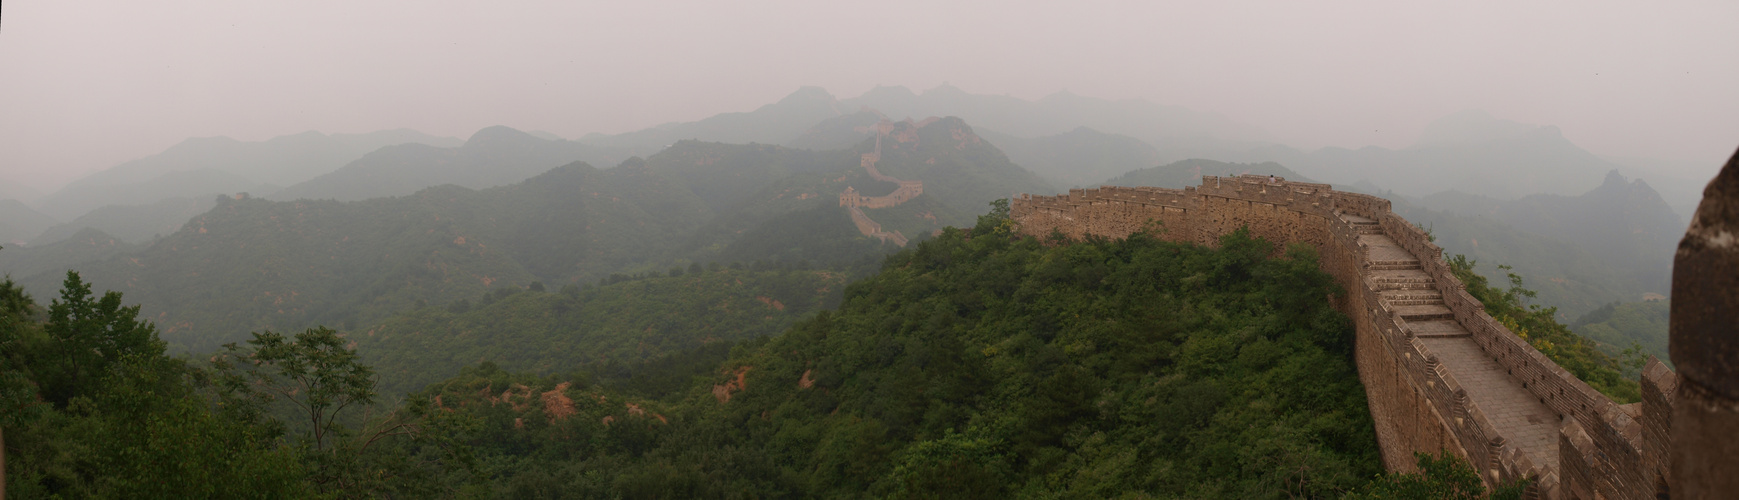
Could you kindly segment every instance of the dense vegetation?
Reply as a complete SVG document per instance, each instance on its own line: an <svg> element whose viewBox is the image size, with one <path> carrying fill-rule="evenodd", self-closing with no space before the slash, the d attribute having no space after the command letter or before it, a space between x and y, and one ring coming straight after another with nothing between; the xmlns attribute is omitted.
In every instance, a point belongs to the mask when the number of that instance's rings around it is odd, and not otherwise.
<svg viewBox="0 0 1739 500"><path fill-rule="evenodd" d="M631 159L607 171L576 162L513 185L479 190L440 185L407 196L347 202L328 200L269 201L255 197L219 197L215 207L172 234L139 248L88 244L103 238L94 233L81 235L62 245L12 250L3 264L31 291L53 290L60 274L75 268L90 281L139 300L176 352L206 351L260 329L298 329L322 325L355 332L418 303L445 304L505 286L523 288L535 280L555 287L592 282L613 273L644 274L695 263L772 261L793 265L805 261L856 276L873 272L876 260L895 248L857 233L836 199L848 186L878 184L858 164L857 155L873 147L873 138L854 150L817 152L754 144L736 145L684 141L647 159ZM1046 189L1035 178L980 141L958 120L944 120L919 129L905 124L903 152L884 162L895 166L919 163L923 169L911 173L952 198L926 196L888 211L889 227L920 240L945 224L969 223L953 205L970 202L974 209L1015 189ZM508 129L480 131L458 156L429 159L440 169L497 158L530 164L561 148Z"/></svg>
<svg viewBox="0 0 1739 500"><path fill-rule="evenodd" d="M621 365L695 350L712 343L728 344L778 333L818 309L837 305L845 286L843 273L823 270L781 270L764 261L744 269L700 265L637 278L619 275L605 280L608 286L582 288L570 285L557 292L534 283L529 290L503 288L472 298L411 309L351 335L364 362L372 364L381 375L383 393L406 394L454 375L463 366L489 361L506 370L562 374L578 369L615 374Z"/></svg>
<svg viewBox="0 0 1739 500"><path fill-rule="evenodd" d="M1578 334L1598 342L1603 351L1611 355L1621 355L1620 348L1639 344L1644 354L1655 356L1670 366L1667 348L1668 342L1670 311L1670 302L1663 300L1608 304L1584 315L1571 324L1571 328Z"/></svg>
<svg viewBox="0 0 1739 500"><path fill-rule="evenodd" d="M348 202L219 197L214 208L173 233L140 247L91 229L52 245L0 252L0 268L19 274L33 293L62 287L61 298L43 307L10 283L0 287L0 417L15 496L105 496L922 497L1326 497L1478 497L1478 476L1455 460L1421 457L1422 476L1381 475L1346 321L1321 299L1337 292L1307 248L1280 251L1241 232L1212 249L1136 237L1068 243L1013 236L1004 205L970 231L936 229L967 224L988 199L1051 190L956 118L898 124L882 144L882 173L925 182L925 194L894 208L866 210L875 221L913 238L906 252L857 233L836 198L848 185L873 196L893 189L857 167L873 112L843 116L800 136L788 117L837 113L830 96L798 95L776 110L729 117L681 130L744 132L733 124L783 122L780 134L849 149L827 151L679 140L686 132L647 133L618 145L551 142L502 128L485 129L460 149L412 145L384 149L323 182L340 198L390 192L409 196ZM1583 317L1572 334L1506 267L1482 278L1471 259L1457 258L1456 271L1491 313L1567 369L1620 401L1635 401L1636 342L1649 343L1664 303L1612 305ZM1597 274L1547 281L1548 293L1597 288L1620 277L1574 246L1536 238L1488 219L1458 216L1435 233ZM1131 172L1112 183L1183 187L1207 174L1270 173L1304 181L1281 165L1189 161ZM1084 171L1154 154L1131 138L1082 129L1034 143L1055 150L1101 149ZM571 154L621 154L650 144L663 149L605 171L573 163L515 185L477 190L447 185L416 191L429 177L478 187L517 180Z"/></svg>
<svg viewBox="0 0 1739 500"><path fill-rule="evenodd" d="M483 420L476 451L499 493L545 496L713 497L732 496L1110 496L1133 491L1200 497L1330 496L1353 489L1381 470L1361 389L1351 364L1351 326L1323 300L1336 290L1309 250L1298 248L1271 260L1272 246L1241 233L1228 236L1217 250L1140 237L1055 246L985 230L973 234L954 230L888 260L881 274L850 287L841 309L801 322L781 336L746 343L678 399L659 402L629 393L624 400L585 380L508 374L489 364L431 388L427 395Z"/></svg>
<svg viewBox="0 0 1739 500"><path fill-rule="evenodd" d="M283 498L322 496L433 495L440 487L426 479L453 475L466 461L438 437L451 435L465 424L461 419L427 411L426 403L414 401L389 416L370 420L370 426L351 427L339 422L346 408L372 402L371 375L331 330L314 330L289 338L273 333L258 334L246 347L233 347L203 363L168 357L153 325L137 317L138 307L123 307L120 293L108 292L97 298L76 274L69 273L59 298L43 309L9 280L0 283L0 432L7 494L14 498ZM305 409L282 421L267 410L275 403Z"/></svg>
<svg viewBox="0 0 1739 500"><path fill-rule="evenodd" d="M1145 237L1060 244L1011 236L1008 221L993 214L971 231L952 230L888 259L880 274L847 288L840 308L799 322L783 333L733 343L727 339L627 362L523 372L487 360L398 402L378 401L375 370L365 365L353 341L322 327L289 336L265 331L208 357L168 358L154 328L112 292L96 300L76 274L69 274L62 297L44 312L10 282L0 286L0 380L10 491L16 496L400 496L636 498L776 496L887 497L1181 496L1274 498L1479 492L1462 477L1466 465L1433 462L1426 477L1383 475L1354 367L1350 324L1323 299L1339 291L1305 246L1275 257L1272 245L1241 232L1223 237L1217 250ZM507 331L538 330L525 324L485 325L492 319L562 323L562 306L655 310L637 294L701 293L708 280L760 280L769 292L820 302L824 295L805 292L822 275L763 264L747 270L693 266L659 276L613 276L591 290L494 292L478 301L418 308L401 317L411 329L422 320ZM628 339L606 339L591 352L621 349Z"/></svg>
<svg viewBox="0 0 1739 500"><path fill-rule="evenodd" d="M1596 343L1576 334L1567 326L1557 321L1557 309L1528 303L1537 293L1523 287L1523 280L1518 274L1508 273L1509 287L1492 286L1486 278L1473 270L1478 263L1459 254L1449 260L1451 271L1465 284L1467 292L1483 303L1487 313L1525 340L1547 357L1592 387L1622 404L1640 401L1640 383L1632 376L1645 361L1640 347L1634 345L1615 356L1608 355L1597 348ZM1499 272L1508 272L1510 267L1499 265Z"/></svg>

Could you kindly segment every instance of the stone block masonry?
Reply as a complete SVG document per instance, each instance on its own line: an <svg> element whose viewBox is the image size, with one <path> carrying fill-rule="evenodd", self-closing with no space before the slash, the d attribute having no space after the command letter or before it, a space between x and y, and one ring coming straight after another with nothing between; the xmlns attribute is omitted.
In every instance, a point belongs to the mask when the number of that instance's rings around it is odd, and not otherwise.
<svg viewBox="0 0 1739 500"><path fill-rule="evenodd" d="M1665 489L1676 376L1656 360L1645 369L1644 402L1621 406L1571 375L1486 313L1451 272L1440 250L1421 230L1392 212L1388 199L1336 191L1329 186L1260 176L1203 177L1201 185L1182 189L1108 187L1072 190L1064 196L1022 196L1012 201L1011 215L1026 235L1044 237L1057 231L1074 239L1089 235L1121 238L1142 230L1166 239L1214 246L1221 236L1243 228L1282 247L1299 242L1317 248L1323 268L1348 292L1332 304L1354 321L1357 364L1385 465L1391 470L1406 471L1415 467L1413 453L1448 450L1468 460L1489 485L1530 478L1529 495L1538 498L1653 498Z"/></svg>

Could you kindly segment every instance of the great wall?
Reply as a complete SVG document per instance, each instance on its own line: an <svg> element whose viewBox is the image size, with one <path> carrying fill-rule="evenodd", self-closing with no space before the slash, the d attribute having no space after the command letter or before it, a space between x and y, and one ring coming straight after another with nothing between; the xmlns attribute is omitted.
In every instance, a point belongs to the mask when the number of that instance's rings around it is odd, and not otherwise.
<svg viewBox="0 0 1739 500"><path fill-rule="evenodd" d="M862 209L891 208L923 194L922 180L903 180L884 175L877 170L876 165L880 158L882 141L892 129L895 124L885 120L875 125L876 141L872 152L862 154L859 165L864 168L874 180L895 183L898 187L888 195L872 197L863 196L849 185L839 198L840 207L847 207L853 221L860 233L886 241L891 241L903 248L909 241L906 236L897 231L889 232L883 231L881 225L875 222L864 213Z"/></svg>
<svg viewBox="0 0 1739 500"><path fill-rule="evenodd" d="M1332 302L1356 324L1356 361L1386 468L1398 472L1415 468L1413 453L1449 450L1469 461L1489 485L1527 478L1530 498L1663 498L1670 492L1685 499L1736 496L1735 401L1732 393L1697 396L1711 402L1689 406L1677 399L1686 380L1652 357L1641 375L1642 402L1621 406L1566 371L1490 316L1451 272L1439 249L1424 232L1392 212L1388 199L1333 190L1329 185L1253 176L1227 177L1203 176L1201 186L1180 189L1109 187L1073 190L1061 196L1022 195L1013 201L1010 214L1026 235L1043 237L1055 231L1077 238L1087 235L1124 237L1158 223L1160 238L1209 245L1240 227L1280 245L1303 243L1318 248L1321 266L1347 290ZM1714 314L1714 333L1732 339L1733 311ZM1678 349L1680 290L1674 285L1674 360ZM1703 293L1723 296L1726 306L1734 306L1732 283ZM1730 163L1722 175L1739 187L1739 168ZM1729 282L1739 258L1725 254ZM1723 340L1728 364L1736 361L1730 340ZM1673 434L1687 432L1687 418L1697 430L1695 439Z"/></svg>

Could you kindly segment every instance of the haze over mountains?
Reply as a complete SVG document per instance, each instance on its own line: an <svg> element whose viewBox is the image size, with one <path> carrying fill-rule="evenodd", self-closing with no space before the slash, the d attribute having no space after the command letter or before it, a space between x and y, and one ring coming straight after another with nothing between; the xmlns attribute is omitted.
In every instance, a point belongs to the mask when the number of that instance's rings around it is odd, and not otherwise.
<svg viewBox="0 0 1739 500"><path fill-rule="evenodd" d="M1427 127L1414 147L1302 150L1274 144L1259 129L1184 108L1059 94L1035 101L978 95L945 86L920 93L886 86L846 100L809 86L758 109L616 135L592 135L574 140L498 126L481 129L464 142L403 130L354 135L305 133L252 144L225 139L191 139L164 152L95 174L42 199L38 206L64 215L85 209L67 222L17 202L1 203L0 238L14 243L0 265L36 289L51 289L61 269L80 268L97 284L125 291L168 321L190 310L228 310L242 316L199 319L175 328L170 337L199 346L221 330L321 323L360 324L419 300L446 301L500 284L582 283L619 271L646 271L687 262L756 260L843 262L886 251L855 232L833 201L847 186L873 197L894 189L857 168L857 157L875 149L878 123L892 123L878 166L885 176L924 181L924 194L900 206L864 210L885 229L918 239L946 226L970 225L991 199L1103 184L1184 187L1205 175L1259 174L1322 182L1390 196L1404 215L1438 227L1445 247L1494 264L1511 264L1569 318L1613 301L1664 293L1672 241L1683 224L1649 183L1614 177L1614 165L1569 143L1554 127L1525 125L1474 111L1447 116ZM270 217L292 217L297 228L270 245L317 271L307 276L344 276L345 288L364 287L363 295L307 292L348 304L284 310L218 302L265 293L245 287L213 295L204 279L236 284L262 262L240 260L229 278L173 276L237 258L253 236L212 247L211 226L265 237L285 222ZM360 268L341 254L303 247L307 234L362 238L350 246L395 250ZM447 235L413 244L396 239L406 228L365 227L382 212L442 221L422 230ZM401 268L417 261L488 277L462 287L450 277L417 285ZM515 220L538 227L558 221L589 221L557 241L494 226ZM457 264L448 261L454 239L491 247ZM302 261L323 253L342 266L324 272L319 261ZM279 285L271 293L314 291L313 284ZM950 116L945 119L904 121L906 116Z"/></svg>
<svg viewBox="0 0 1739 500"><path fill-rule="evenodd" d="M1219 249L1140 238L1061 245L1010 236L1012 222L992 209L998 200L1101 184L1185 188L1210 175L1272 175L1380 194L1448 251L1480 261L1474 271L1502 285L1514 271L1561 323L1574 319L1589 341L1563 339L1604 367L1631 345L1664 356L1662 323L1673 245L1684 224L1649 183L1609 170L1581 193L1496 196L1557 181L1568 190L1604 164L1545 127L1529 127L1472 113L1442 120L1414 148L1302 151L1255 141L1255 132L1171 108L1058 96L1034 103L942 89L919 95L885 88L849 101L809 88L756 110L625 134L571 140L494 125L461 142L432 139L384 145L362 154L310 136L303 156L250 167L249 155L271 155L269 144L198 140L76 184L50 198L67 210L69 192L125 193L132 205L104 205L63 224L15 200L0 201L0 236L29 241L0 250L0 270L37 298L53 298L72 270L94 289L120 292L174 354L196 362L259 333L332 328L330 342L372 368L371 388L489 421L489 434L469 441L495 461L530 453L516 442L556 429L589 433L531 439L552 450L583 442L588 458L653 443L686 459L721 447L800 460L821 450L884 469L921 455L876 451L963 439L951 429L1017 436L971 438L1022 443L1033 458L1093 447L1068 441L1100 427L1131 436L1191 435L1190 447L1327 446L1305 461L1379 470L1341 316L1323 302L1333 278L1242 235L1227 236ZM654 471L664 465L638 450L608 464L517 457L494 491L570 470ZM983 128L963 116L900 118L860 102L959 110L1029 135ZM784 484L792 492L818 491L876 475L802 466L824 487ZM1238 489L1207 480L1224 476L1202 461L1182 475L1207 498ZM1128 393L1113 399L1142 418L1097 419L1102 386ZM1031 458L998 469L1042 483L1047 461ZM1370 472L1336 474L1337 492L1369 480ZM1199 154L1224 158L1272 155L1299 163L1171 157ZM1095 463L1126 461L1127 451L1095 452ZM1000 415L993 426L968 425L974 415ZM733 491L770 491L765 484L732 484ZM1093 491L1128 488L1120 479ZM337 153L360 155L333 167Z"/></svg>
<svg viewBox="0 0 1739 500"><path fill-rule="evenodd" d="M300 182L331 171L367 153L389 145L408 143L452 145L456 140L431 136L407 129L400 129L361 134L323 134L313 131L283 136L260 142L245 142L223 137L189 139L158 154L127 162L80 179L37 201L35 205L46 214L62 219L71 219L104 205L135 205L152 203L165 198L204 196L215 193L247 191L266 191Z"/></svg>
<svg viewBox="0 0 1739 500"><path fill-rule="evenodd" d="M408 195L428 186L450 184L477 189L515 183L557 166L579 161L600 165L615 165L628 157L619 151L558 139L547 139L502 126L480 129L461 145L441 146L411 142L380 148L333 171L322 174L297 184L266 194L268 198L283 200L304 199L332 199L348 201L379 197Z"/></svg>

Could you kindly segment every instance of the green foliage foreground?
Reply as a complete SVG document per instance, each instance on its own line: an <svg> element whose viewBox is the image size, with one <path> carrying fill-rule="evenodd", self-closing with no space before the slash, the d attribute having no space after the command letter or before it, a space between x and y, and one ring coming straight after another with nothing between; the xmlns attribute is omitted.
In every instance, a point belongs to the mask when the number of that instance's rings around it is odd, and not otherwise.
<svg viewBox="0 0 1739 500"><path fill-rule="evenodd" d="M1466 465L1446 458L1420 464L1425 476L1381 475L1376 441L1353 363L1351 325L1323 299L1339 291L1308 248L1296 247L1275 258L1272 245L1240 231L1222 239L1217 250L1145 237L1064 244L1017 237L993 214L972 232L953 230L889 259L880 275L848 287L841 308L801 321L782 334L739 343L724 361L696 373L693 361L674 357L636 368L689 375L689 383L670 398L633 383L599 384L583 373L564 376L506 372L487 362L416 394L380 416L339 415L375 399L373 373L337 333L321 327L291 336L265 332L208 359L168 358L154 328L112 293L98 298L72 273L59 300L43 311L9 282L0 285L0 415L8 490L15 497L366 497L693 498L825 497L876 498L1129 497L1250 498L1482 494ZM298 407L301 417L273 414L271 404Z"/></svg>
<svg viewBox="0 0 1739 500"><path fill-rule="evenodd" d="M1352 362L1352 329L1324 300L1337 290L1310 250L1299 246L1274 259L1272 245L1239 231L1213 249L1145 237L1054 245L1006 235L1006 226L980 223L979 235L955 230L888 259L881 274L849 287L842 307L799 323L780 336L739 346L711 377L699 378L684 398L662 403L607 393L583 381L504 374L487 365L430 390L447 407L479 416L482 430L473 443L492 485L473 485L473 492L535 497L723 498L767 496L990 498L1045 496L1332 497L1355 489L1382 471L1362 389Z"/></svg>

